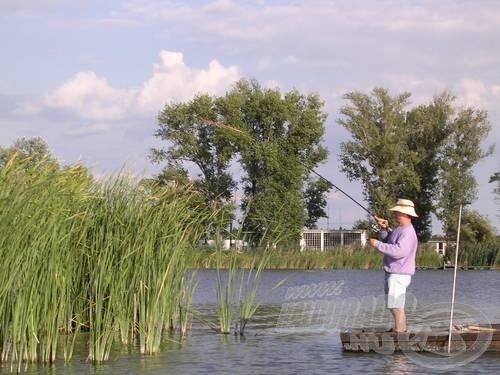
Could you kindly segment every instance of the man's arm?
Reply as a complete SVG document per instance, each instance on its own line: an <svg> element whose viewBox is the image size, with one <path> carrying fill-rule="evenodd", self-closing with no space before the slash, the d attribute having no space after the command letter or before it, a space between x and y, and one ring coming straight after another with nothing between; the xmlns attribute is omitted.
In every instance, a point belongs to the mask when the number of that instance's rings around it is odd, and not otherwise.
<svg viewBox="0 0 500 375"><path fill-rule="evenodd" d="M398 259L402 258L408 255L412 248L414 240L406 233L404 231L397 239L395 243L393 244L384 243L378 240L375 244L376 249L385 254L393 258Z"/></svg>

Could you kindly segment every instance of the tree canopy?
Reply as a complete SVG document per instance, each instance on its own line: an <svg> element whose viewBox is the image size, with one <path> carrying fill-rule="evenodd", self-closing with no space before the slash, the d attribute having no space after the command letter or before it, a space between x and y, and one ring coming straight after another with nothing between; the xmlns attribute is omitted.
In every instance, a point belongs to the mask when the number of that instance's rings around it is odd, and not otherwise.
<svg viewBox="0 0 500 375"><path fill-rule="evenodd" d="M342 171L351 179L362 182L364 195L374 211L387 217L392 217L387 210L399 198L408 198L415 202L419 218L413 221L419 237L423 240L429 239L431 231L431 215L434 211L443 224L443 228L447 234L451 234L460 204L469 205L475 197L476 182L472 173L473 166L492 151L482 151L481 143L486 137L490 128L486 112L472 108L454 108L454 98L448 91L436 96L428 103L409 109L411 93L404 93L393 96L384 88L375 88L371 93L350 92L343 97L349 102L341 108L338 122L350 132L352 140L342 143L340 158Z"/></svg>
<svg viewBox="0 0 500 375"><path fill-rule="evenodd" d="M50 164L55 166L59 166L58 162L52 154L47 143L43 138L39 137L25 138L24 137L16 140L12 146L4 148L0 146L0 167L2 167L7 160L15 154L19 159L29 159L27 161L29 165L42 164Z"/></svg>
<svg viewBox="0 0 500 375"><path fill-rule="evenodd" d="M327 151L322 145L326 116L322 110L323 104L317 94L304 95L295 90L283 94L277 89L262 88L256 80L241 80L223 96L215 97L200 95L187 103L168 103L159 116L159 128L155 134L167 143L166 149L156 149L152 151L153 160L157 162L166 161L168 170L176 169L176 173L163 171L162 176L182 176L182 171L187 171L189 163L196 165L199 173L196 183L206 194L207 202L225 204L232 198L239 177L243 194L241 206L244 212L243 230L257 242L266 233L272 233L278 227L293 238L297 238L306 221L313 222L325 213L318 209L324 200L324 187L311 182L317 188L309 187L309 171L327 158ZM237 170L237 166L241 169L240 176L236 176L229 169Z"/></svg>

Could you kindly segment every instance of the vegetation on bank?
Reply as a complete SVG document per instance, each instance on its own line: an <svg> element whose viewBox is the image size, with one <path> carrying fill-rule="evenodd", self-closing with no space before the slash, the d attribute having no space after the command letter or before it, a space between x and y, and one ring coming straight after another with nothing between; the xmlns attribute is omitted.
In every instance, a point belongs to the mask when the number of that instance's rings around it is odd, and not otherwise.
<svg viewBox="0 0 500 375"><path fill-rule="evenodd" d="M230 263L235 262L235 267L246 269L254 267L255 262L262 256L270 257L265 264L265 269L303 269L307 270L318 269L382 269L384 256L375 250L368 247L340 247L335 249L322 252L318 251L276 250L268 253L261 250L233 251L225 251L220 255L212 249L200 248L192 249L186 253L187 257L186 263L189 268L200 269L214 269L218 267L227 268L234 267ZM432 248L424 245L419 248L416 261L417 267L428 268L439 268L443 266L443 258L436 253ZM476 265L490 265L484 263Z"/></svg>
<svg viewBox="0 0 500 375"><path fill-rule="evenodd" d="M369 247L340 247L322 252L309 250L304 251L294 250L275 250L271 252L260 250L231 251L225 250L217 252L209 248L190 248L185 254L187 267L193 269L216 269L217 267L227 269L231 268L248 269L256 268L255 264L263 257L268 258L265 263L264 268L269 270L302 269L306 270L321 269L383 269L383 255ZM459 250L458 264L459 268L478 267L484 267L494 269L500 269L500 237L490 242L483 244L464 243ZM454 248L450 245L448 253L444 258L436 252L433 245L421 244L417 252L416 263L416 268L441 268L449 262L454 260Z"/></svg>
<svg viewBox="0 0 500 375"><path fill-rule="evenodd" d="M207 218L205 211L198 209L197 195L185 190L167 189L156 190L141 185L123 176L117 176L101 182L93 181L84 167L78 165L61 168L52 160L19 159L14 156L6 161L0 171L0 301L0 338L1 362L9 363L12 370L21 370L23 363L50 363L62 355L68 361L72 355L74 339L80 332L88 332L88 361L101 362L108 358L112 344L137 345L142 353L151 354L158 352L163 332L185 327L194 284L189 280L184 252L194 243L198 241Z"/></svg>
<svg viewBox="0 0 500 375"><path fill-rule="evenodd" d="M241 80L222 96L197 95L194 99L181 103L168 103L159 114L156 136L165 144L152 152L154 162L165 162L165 169L155 179L160 182L195 183L208 203L231 204L237 190L242 197L240 206L244 211L253 200L244 228L253 243L272 225L278 207L288 219L285 230L297 241L303 226L314 227L319 218L326 217L326 193L334 187L311 171L327 159L329 153L322 143L327 123L321 99L316 95L304 95L296 91L281 93L279 89L264 88L256 81ZM369 93L355 91L344 94L345 101L338 114L337 123L350 132L351 138L340 145L339 166L349 180L359 182L363 189L363 195L371 211L392 221L392 215L388 210L399 197L414 200L419 216L414 222L417 233L424 242L431 237L431 218L433 214L440 220L447 238L452 240L456 235L458 208L463 205L464 217L473 215L473 222L481 216L469 208L476 197L478 183L473 174L474 165L493 152L491 148L481 148L491 128L486 111L472 107L460 107L452 93L444 92L417 106L411 106L411 93L392 94L385 88L375 88ZM198 175L191 182L187 170L197 165ZM239 165L239 182L229 166ZM495 174L491 181L500 181Z"/></svg>
<svg viewBox="0 0 500 375"><path fill-rule="evenodd" d="M458 257L458 263L460 267L471 267L484 266L496 269L500 269L500 238L498 237L490 241L482 243L465 243L460 247ZM454 248L446 258L454 261Z"/></svg>
<svg viewBox="0 0 500 375"><path fill-rule="evenodd" d="M94 363L107 360L114 345L135 346L144 354L158 353L164 333L176 331L186 334L190 315L190 306L196 285L191 268L217 268L216 288L218 296L219 333L242 333L259 305L255 295L263 269L379 269L382 265L382 255L370 248L343 248L325 252L302 252L286 250L286 216L278 209L274 212L272 229L267 225L259 245L268 249L277 244L277 249L265 251L225 252L218 246L216 251L197 248L195 244L203 237L222 238L227 220L221 220L219 226L214 226L221 217L227 217L227 211L209 205L197 190L175 185L158 186L150 181L140 181L120 175L96 181L83 165L61 167L56 160L40 153L21 157L11 152L0 155L0 310L0 362L9 363L12 370L20 371L25 363L52 363L58 358L71 359L75 337L84 331L88 337L88 360ZM461 264L469 266L500 266L498 240L487 244L464 246L459 258ZM422 247L417 259L418 267L440 267L443 261L433 250Z"/></svg>

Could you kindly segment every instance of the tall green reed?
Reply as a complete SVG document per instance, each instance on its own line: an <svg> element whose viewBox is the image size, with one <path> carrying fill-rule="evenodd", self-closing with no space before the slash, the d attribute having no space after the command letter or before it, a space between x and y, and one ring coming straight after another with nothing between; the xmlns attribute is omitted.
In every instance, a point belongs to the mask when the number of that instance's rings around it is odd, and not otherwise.
<svg viewBox="0 0 500 375"><path fill-rule="evenodd" d="M73 269L72 257L67 250L72 244L71 232L74 227L73 208L78 202L80 191L78 184L71 183L84 172L80 166L60 170L53 164L38 163L34 165L27 160L18 161L12 157L0 171L0 204L2 208L0 212L0 255L3 260L0 270L2 277L0 293L1 317L0 335L2 350L2 360L10 363L12 370L17 362L17 372L21 369L21 362L55 362L60 328L68 325L71 307L66 303L71 293L71 276Z"/></svg>
<svg viewBox="0 0 500 375"><path fill-rule="evenodd" d="M293 249L275 249L269 252L269 259L266 263L265 269L381 269L383 265L383 255L370 247L354 246L336 248L322 252L310 250L301 251ZM189 267L214 269L218 267L215 257L216 251L198 248L189 251L186 258ZM442 266L443 258L431 248L424 246L420 246L417 255L417 266L422 267L429 267L438 268ZM267 253L261 249L253 249L245 252L237 252L235 261L239 268L250 269L255 268L257 261ZM223 252L219 262L221 268L228 268L230 261L230 252ZM489 259L497 254L492 251Z"/></svg>
<svg viewBox="0 0 500 375"><path fill-rule="evenodd" d="M234 289L236 280L237 264L236 266L237 257L236 252L231 250L228 267L225 272L223 268L222 263L224 249L220 241L216 241L216 256L217 265L216 272L216 288L218 309L219 327L221 333L226 334L231 333L231 328L233 321L234 297Z"/></svg>
<svg viewBox="0 0 500 375"><path fill-rule="evenodd" d="M458 257L459 266L466 267L483 267L500 268L500 239L496 238L495 240L479 243L465 243L460 246ZM449 254L449 259L454 259L454 247Z"/></svg>
<svg viewBox="0 0 500 375"><path fill-rule="evenodd" d="M122 175L98 182L93 181L85 167L77 165L61 169L54 163L32 163L12 157L0 170L0 253L3 261L0 265L0 361L10 363L11 369L20 371L23 363L35 362L46 363L55 361L60 344L65 360L71 360L75 336L81 331L88 331L89 361L98 362L108 359L112 345L139 343L142 352L151 354L158 352L163 331L177 327L180 317L179 306L183 305L183 317L186 317L185 285L182 281L186 270L184 258L185 249L197 242L207 213L200 206L198 198L194 192L172 188L167 189L141 184Z"/></svg>
<svg viewBox="0 0 500 375"><path fill-rule="evenodd" d="M263 270L268 263L270 258L270 252L265 250L261 257L260 255L258 262L255 257L249 270L241 270L241 275L238 299L239 324L236 332L243 336L244 334L247 323L252 319L260 305L260 303L257 299L257 293L260 282L260 278Z"/></svg>
<svg viewBox="0 0 500 375"><path fill-rule="evenodd" d="M241 260L240 252L234 249L223 250L221 232L216 232L216 248L215 252L216 266L216 285L220 333L226 334L231 333L231 327L234 323L234 333L244 335L246 325L254 316L261 302L257 301L257 293L260 283L262 272L268 265L274 248L287 238L286 231L282 228L283 223L279 221L266 222L266 228L272 228L272 231L266 231L257 245L264 249L260 256L253 256L251 263L246 265L248 270L241 267L239 260ZM235 237L245 243L247 237L242 233L243 223L247 217L249 206ZM229 261L224 266L222 262L225 258ZM239 274L239 287L237 285ZM234 316L238 316L235 322ZM225 253L230 255L224 257Z"/></svg>

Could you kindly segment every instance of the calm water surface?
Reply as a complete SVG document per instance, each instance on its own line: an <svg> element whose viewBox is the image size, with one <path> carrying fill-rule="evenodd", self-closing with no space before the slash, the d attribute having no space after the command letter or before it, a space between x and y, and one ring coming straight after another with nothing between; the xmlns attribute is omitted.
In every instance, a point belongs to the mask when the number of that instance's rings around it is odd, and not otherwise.
<svg viewBox="0 0 500 375"><path fill-rule="evenodd" d="M248 326L245 337L214 334L207 322L216 323L216 312L215 271L198 271L199 285L194 299L195 317L188 337L181 342L165 341L161 354L149 358L126 350L114 351L110 361L98 367L87 365L84 339L77 345L72 363L66 365L62 362L50 367L35 366L28 369L28 373L47 374L252 374L347 374L364 372L378 374L437 373L469 374L476 373L500 373L500 353L486 353L469 364L444 372L423 367L414 363L403 354L383 355L372 353L343 353L337 330L319 330L290 327L278 330L276 326L283 302L291 302L285 298L288 287L336 281L340 287L336 295L324 299L354 297L361 300L364 296L376 296L383 293L383 271L338 270L334 271L267 271L263 273L258 298L263 303L255 318ZM500 271L463 271L458 274L456 301L476 307L492 323L500 323ZM453 271L419 271L414 277L409 290L416 296L418 308L441 302L450 303ZM409 328L423 322L417 313L409 317ZM277 288L272 288L283 279L285 284Z"/></svg>

